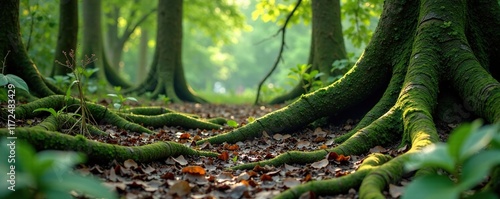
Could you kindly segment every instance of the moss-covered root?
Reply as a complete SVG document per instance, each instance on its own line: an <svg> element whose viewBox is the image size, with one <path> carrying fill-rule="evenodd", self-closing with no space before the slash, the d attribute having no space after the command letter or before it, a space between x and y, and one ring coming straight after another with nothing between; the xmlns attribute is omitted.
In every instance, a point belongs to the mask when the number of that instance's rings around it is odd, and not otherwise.
<svg viewBox="0 0 500 199"><path fill-rule="evenodd" d="M211 122L195 118L184 114L178 113L166 113L159 115L149 116L151 115L138 115L134 114L116 113L131 122L143 125L152 127L157 128L165 126L180 126L186 128L197 129L195 128L204 129L217 129L221 127L219 124L211 123Z"/></svg>
<svg viewBox="0 0 500 199"><path fill-rule="evenodd" d="M293 164L291 163L302 164L311 163L323 159L330 152L334 152L338 154L349 155L366 153L371 148L378 145L387 145L401 138L400 134L395 132L402 132L401 113L400 108L393 107L389 112L366 127L360 130L345 142L331 149L314 151L308 152L292 151L281 154L272 159L239 165L231 168L232 170L243 169L250 169L257 165L271 165L276 166L285 164Z"/></svg>
<svg viewBox="0 0 500 199"><path fill-rule="evenodd" d="M108 144L86 139L85 137L80 135L72 136L53 131L48 131L38 128L16 128L15 134L19 140L24 140L30 143L38 150L44 150L48 149L59 150L69 150L81 152L87 155L87 156L91 162L109 162L113 160L122 161L129 159L133 159L137 162L151 162L151 161L164 159L172 156L185 155L206 156L215 157L219 154L195 150L181 144L173 142L161 142L140 146L130 146L132 147ZM0 136L3 137L9 136L9 129L0 129Z"/></svg>
<svg viewBox="0 0 500 199"><path fill-rule="evenodd" d="M334 195L342 193L346 193L350 189L354 187L359 187L359 186L366 175L379 166L392 159L390 158L392 157L378 153L375 153L368 156L354 173L344 176L327 180L317 181L313 181L294 187L283 192L273 199L298 198L304 193L310 191L316 194L321 195Z"/></svg>
<svg viewBox="0 0 500 199"><path fill-rule="evenodd" d="M133 108L129 108L122 111L124 113L129 113L139 115L160 115L165 113L169 113L176 112L172 110L164 107L131 107Z"/></svg>

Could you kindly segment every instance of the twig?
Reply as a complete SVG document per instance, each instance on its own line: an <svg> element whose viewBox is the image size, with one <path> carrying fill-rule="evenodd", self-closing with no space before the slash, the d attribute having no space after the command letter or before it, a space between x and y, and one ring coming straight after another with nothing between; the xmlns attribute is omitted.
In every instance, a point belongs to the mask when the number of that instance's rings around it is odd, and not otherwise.
<svg viewBox="0 0 500 199"><path fill-rule="evenodd" d="M302 1L303 0L297 0L297 2L294 8L293 9L286 18L286 20L282 27L281 27L275 35L277 35L281 31L282 35L281 45L278 56L272 68L271 69L261 81L260 81L258 86L256 99L254 103L256 105L259 103L260 91L263 84L270 76L274 71L277 68L279 61L283 59L282 56L286 43L285 40L286 28L288 24L288 23L297 9L300 5Z"/></svg>

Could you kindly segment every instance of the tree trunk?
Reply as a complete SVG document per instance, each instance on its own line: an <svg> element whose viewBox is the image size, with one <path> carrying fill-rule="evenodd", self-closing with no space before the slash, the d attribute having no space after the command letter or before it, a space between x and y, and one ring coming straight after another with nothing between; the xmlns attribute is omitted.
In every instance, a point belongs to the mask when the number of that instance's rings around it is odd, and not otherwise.
<svg viewBox="0 0 500 199"><path fill-rule="evenodd" d="M185 101L190 102L206 102L202 99L194 94L192 90L187 84L184 74L182 62L182 32L183 0L175 0L171 1L159 1L158 8L158 19L157 42L153 63L147 78L135 91L141 93L148 92L152 92L154 97L161 94L165 95L175 102Z"/></svg>
<svg viewBox="0 0 500 199"><path fill-rule="evenodd" d="M102 30L101 25L102 27L101 13L102 15L101 6L101 0L84 0L83 3L83 52L82 57L94 55L98 58L96 61L91 63L85 67L94 68L99 68L97 78L102 79L106 79L111 85L115 86L119 86L123 88L127 88L131 86L118 75L116 71L110 66L103 48Z"/></svg>
<svg viewBox="0 0 500 199"><path fill-rule="evenodd" d="M332 63L336 60L347 59L344 42L340 14L340 0L314 0L312 3L312 31L310 52L308 64L313 65L308 69L308 73L313 70L317 70L324 75L319 77L325 86L327 84L331 75ZM270 101L270 104L284 103L285 101L294 99L307 92L311 89L311 86L307 87L304 87L304 80L300 80L299 84L294 87L291 91Z"/></svg>
<svg viewBox="0 0 500 199"><path fill-rule="evenodd" d="M78 29L78 0L68 0L66 1L61 1L59 9L60 13L59 20L59 28L57 44L55 54L55 61L58 61L65 64L66 58L62 51L70 53L70 50L76 50L77 39ZM72 72L71 69L54 62L53 68L52 69L51 76L60 75L65 75Z"/></svg>
<svg viewBox="0 0 500 199"><path fill-rule="evenodd" d="M13 74L18 76L23 79L27 83L30 90L30 94L40 97L51 95L62 92L46 82L32 61L28 56L20 35L19 12L19 0L8 0L3 2L0 8L0 34L0 56L2 60L5 58L4 69L3 74Z"/></svg>
<svg viewBox="0 0 500 199"><path fill-rule="evenodd" d="M364 100L373 99L376 92L385 90L378 102L365 115L355 128L345 135L336 138L335 142L340 144L331 149L308 152L288 152L269 160L237 166L233 169L250 169L257 165L275 165L295 163L308 163L322 160L328 152L347 155L363 154L376 146L407 145L411 147L406 153L398 156L377 168L359 181L359 198L385 198L381 191L391 183L398 183L404 172L403 166L413 154L421 152L422 148L439 141L435 123L436 109L443 97L438 89L450 87L459 96L468 110L490 123L500 123L500 84L498 80L499 47L500 7L496 0L431 0L409 1L386 0L378 26L372 39L362 56L350 71L339 80L328 86L303 96L283 109L271 113L230 132L196 142L199 143L209 142L213 144L227 142L233 143L246 139L273 133L286 132L301 128L322 117L337 113L356 111L358 106L363 104ZM321 193L328 193L329 187L309 186L305 189L301 186L284 193L283 198L296 197L309 190ZM452 107L445 107L439 110L444 117L454 117Z"/></svg>
<svg viewBox="0 0 500 199"><path fill-rule="evenodd" d="M139 62L137 74L136 78L136 82L142 82L145 78L146 73L147 69L148 59L148 43L149 39L148 32L146 29L141 29L141 35L139 47Z"/></svg>

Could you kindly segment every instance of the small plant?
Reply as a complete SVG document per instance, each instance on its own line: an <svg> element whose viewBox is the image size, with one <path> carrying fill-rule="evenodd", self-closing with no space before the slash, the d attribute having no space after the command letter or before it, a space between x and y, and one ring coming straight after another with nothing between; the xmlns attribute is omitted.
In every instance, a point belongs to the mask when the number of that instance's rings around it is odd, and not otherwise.
<svg viewBox="0 0 500 199"><path fill-rule="evenodd" d="M85 56L85 60L81 60L80 65L78 65L75 59L76 55L74 50L70 50L70 52L68 53L64 51L62 52L66 58L65 64L56 60L56 63L69 68L72 72L72 76L75 80L71 83L66 92L66 99L68 100L71 96L71 89L75 84L78 91L78 96L80 103L79 107L75 113L80 111L80 114L74 114L80 116L78 121L81 121L80 130L81 134L88 131L86 124L90 121L91 114L86 105L86 101L84 93L85 93L84 88L83 81L84 77L87 81L97 69L86 69L86 66L93 62L97 60L94 55L89 56L91 57Z"/></svg>
<svg viewBox="0 0 500 199"><path fill-rule="evenodd" d="M120 93L121 89L121 87L114 87L116 94L106 94L109 96L114 98L113 103L114 108L118 110L119 112L122 107L123 107L125 102L128 101L133 101L138 102L138 100L136 98L132 97L125 97Z"/></svg>
<svg viewBox="0 0 500 199"><path fill-rule="evenodd" d="M71 82L70 77L69 75L55 75L57 76L50 77L46 77L47 81L48 80L56 86L64 90L67 90L70 83Z"/></svg>
<svg viewBox="0 0 500 199"><path fill-rule="evenodd" d="M237 128L239 124L234 120L227 120L227 125L234 128Z"/></svg>
<svg viewBox="0 0 500 199"><path fill-rule="evenodd" d="M0 93L0 100L3 101L7 101L9 97L8 98L7 89L4 88L9 84L10 84L14 85L9 87L10 88L18 88L26 91L29 92L28 86L27 85L25 81L21 78L15 75L11 74L4 74L4 70L6 66L6 59L10 51L8 51L2 62L2 69L0 75L0 88L1 86Z"/></svg>
<svg viewBox="0 0 500 199"><path fill-rule="evenodd" d="M425 148L422 153L412 157L410 162L405 166L409 170L413 170L428 167L439 168L443 170L451 176L434 174L418 177L406 187L402 198L406 199L421 198L457 198L467 196L478 198L496 198L493 192L487 189L471 193L470 190L485 180L495 166L500 165L500 125L491 125L481 127L481 121L476 121L470 124L464 124L453 131L449 138L447 143L438 143Z"/></svg>
<svg viewBox="0 0 500 199"><path fill-rule="evenodd" d="M296 68L291 68L289 73L287 77L296 81L299 81L302 86L306 92L316 90L323 86L323 84L319 78L321 76L325 74L321 73L317 70L313 70L309 71L311 67L311 65L304 64L300 64L295 67Z"/></svg>
<svg viewBox="0 0 500 199"><path fill-rule="evenodd" d="M170 100L172 99L163 94L159 94L157 98L157 100L160 100L166 105L170 104L172 100Z"/></svg>
<svg viewBox="0 0 500 199"><path fill-rule="evenodd" d="M351 68L352 68L353 63L352 63L347 59L342 59L340 60L336 60L332 63L332 67L330 71L332 75L332 76L329 77L328 82L332 83L336 81L342 77L344 73L345 73Z"/></svg>
<svg viewBox="0 0 500 199"><path fill-rule="evenodd" d="M29 145L21 141L13 142L2 138L0 149L3 151L9 151L14 145L16 148L16 158L0 161L0 171L6 171L7 175L3 174L4 177L0 180L0 184L3 188L0 192L0 198L72 198L75 196L70 193L76 191L79 195L83 194L94 197L103 198L117 198L116 193L111 192L108 188L104 187L99 180L79 175L74 172L72 168L77 164L84 162L85 157L81 154L73 152L53 151L42 151L38 153Z"/></svg>

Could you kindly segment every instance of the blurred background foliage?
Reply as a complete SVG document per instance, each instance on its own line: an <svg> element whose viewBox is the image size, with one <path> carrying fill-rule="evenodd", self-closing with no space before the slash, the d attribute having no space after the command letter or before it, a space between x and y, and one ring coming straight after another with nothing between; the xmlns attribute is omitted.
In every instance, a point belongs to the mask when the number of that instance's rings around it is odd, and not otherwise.
<svg viewBox="0 0 500 199"><path fill-rule="evenodd" d="M218 103L250 103L255 96L257 84L273 64L279 50L280 38L276 34L288 14L297 2L293 0L268 0L264 1L248 0L185 0L184 7L183 63L187 81L192 88L211 102ZM54 0L21 0L20 22L23 39L30 55L42 74L49 75L53 61L57 39L59 2ZM288 77L291 68L307 63L309 52L311 33L311 13L310 0L304 0L287 27L286 44L283 61L265 85L264 94L267 99L291 89L297 81ZM355 62L370 39L376 26L384 0L341 0L343 29L349 61ZM148 69L154 52L156 35L156 11L137 27L125 44L119 70L121 75L133 84L138 84L141 77L137 74L146 74L138 71L141 37L147 34L147 67ZM158 0L146 1L130 1L108 0L103 2L103 28L106 32L106 23L117 23L119 31L124 31L127 25L138 20L137 18L155 8ZM119 17L116 22L106 14L111 12L119 4ZM133 19L127 18L131 12L136 12ZM80 27L79 42L82 37ZM80 10L80 25L82 19ZM235 100L236 96L241 100Z"/></svg>

